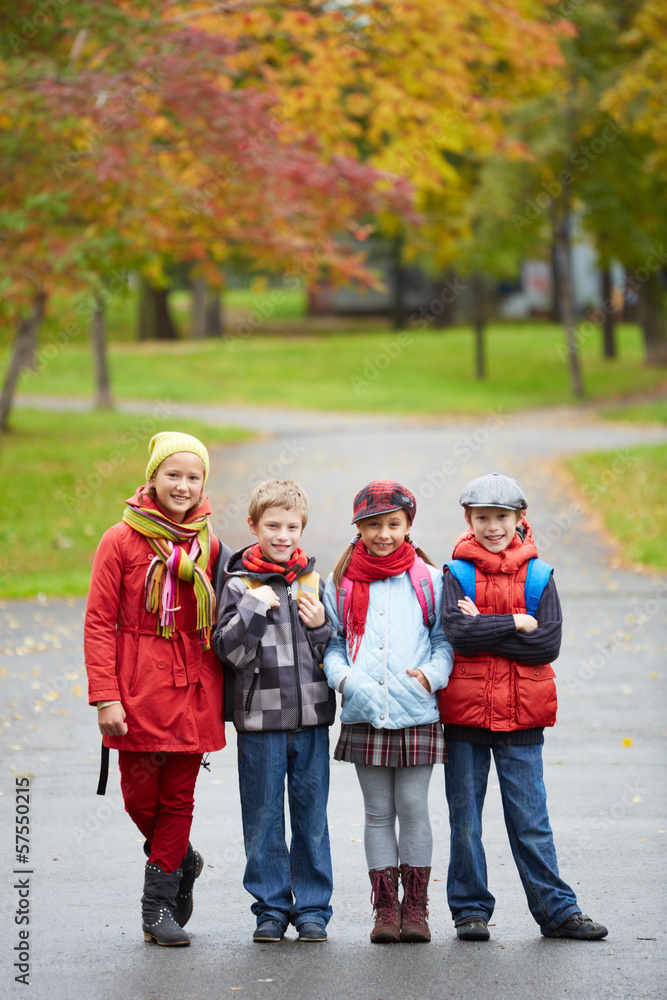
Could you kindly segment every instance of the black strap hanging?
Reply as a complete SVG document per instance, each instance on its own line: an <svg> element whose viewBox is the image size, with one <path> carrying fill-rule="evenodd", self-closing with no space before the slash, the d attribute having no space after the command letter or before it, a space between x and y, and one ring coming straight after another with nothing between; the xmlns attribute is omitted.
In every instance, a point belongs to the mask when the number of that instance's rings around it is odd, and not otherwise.
<svg viewBox="0 0 667 1000"><path fill-rule="evenodd" d="M96 794L101 795L105 795L109 770L109 749L102 741L101 750L100 771L98 785Z"/></svg>

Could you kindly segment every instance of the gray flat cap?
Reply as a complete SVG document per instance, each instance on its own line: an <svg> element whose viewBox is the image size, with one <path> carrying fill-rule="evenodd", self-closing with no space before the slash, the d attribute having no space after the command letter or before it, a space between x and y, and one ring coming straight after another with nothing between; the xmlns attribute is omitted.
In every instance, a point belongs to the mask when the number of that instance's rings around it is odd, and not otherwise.
<svg viewBox="0 0 667 1000"><path fill-rule="evenodd" d="M468 483L461 493L458 501L462 506L485 507L497 507L509 509L527 509L527 502L521 487L517 481L501 474L493 473L475 479Z"/></svg>

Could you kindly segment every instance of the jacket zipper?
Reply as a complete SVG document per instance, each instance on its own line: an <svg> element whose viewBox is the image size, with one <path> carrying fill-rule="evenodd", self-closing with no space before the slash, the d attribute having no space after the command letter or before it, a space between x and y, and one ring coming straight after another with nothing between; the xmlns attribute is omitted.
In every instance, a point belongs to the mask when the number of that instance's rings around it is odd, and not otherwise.
<svg viewBox="0 0 667 1000"><path fill-rule="evenodd" d="M302 729L302 697L298 659L294 605L294 601L292 596L291 587L286 583L292 638L294 668L294 672L296 688L298 714L297 715L297 729Z"/></svg>
<svg viewBox="0 0 667 1000"><path fill-rule="evenodd" d="M245 700L245 713L246 719L250 714L252 701L254 693L259 677L259 665L256 665L253 678Z"/></svg>

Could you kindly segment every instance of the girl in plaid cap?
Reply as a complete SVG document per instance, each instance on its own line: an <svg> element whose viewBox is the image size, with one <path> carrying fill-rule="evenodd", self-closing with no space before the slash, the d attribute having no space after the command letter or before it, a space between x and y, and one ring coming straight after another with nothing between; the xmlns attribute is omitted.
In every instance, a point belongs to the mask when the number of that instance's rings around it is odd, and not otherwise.
<svg viewBox="0 0 667 1000"><path fill-rule="evenodd" d="M428 558L411 540L409 534L416 510L415 496L397 481L373 481L355 496L353 521L358 532L340 558L326 585L323 604L334 625L323 663L329 685L343 694L341 734L334 757L355 764L365 803L364 841L376 921L370 937L373 943L431 940L427 920L427 895L432 849L432 836L428 810L428 791L433 765L445 761L444 741L435 691L446 686L453 663L453 652L443 633L440 616L442 578ZM399 878L403 886L403 901L398 900Z"/></svg>

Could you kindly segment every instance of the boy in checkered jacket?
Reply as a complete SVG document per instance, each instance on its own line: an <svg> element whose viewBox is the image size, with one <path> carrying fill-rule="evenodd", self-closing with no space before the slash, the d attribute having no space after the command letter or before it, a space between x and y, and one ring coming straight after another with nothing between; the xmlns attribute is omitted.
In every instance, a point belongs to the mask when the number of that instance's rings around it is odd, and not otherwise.
<svg viewBox="0 0 667 1000"><path fill-rule="evenodd" d="M308 557L298 545L307 522L308 504L306 493L294 480L271 480L256 487L250 499L248 525L257 542L236 552L228 561L213 644L219 656L234 669L234 724L238 734L239 781L246 856L244 887L256 898L251 908L258 922L252 940L260 942L280 941L290 923L296 926L299 942L327 941L326 926L331 916L332 871L326 812L329 780L329 728L335 716L335 694L328 686L321 665L332 626L320 598L324 587L312 570L315 560ZM287 778L292 838L289 848L285 840L284 789Z"/></svg>

